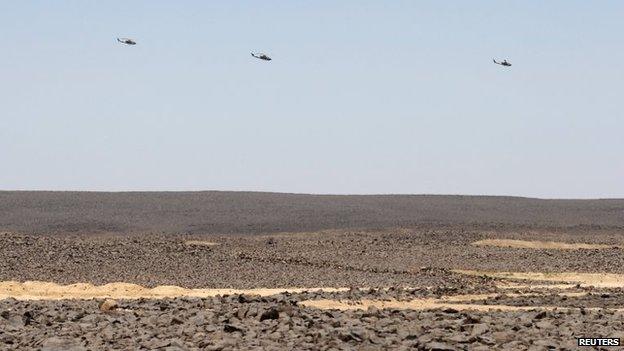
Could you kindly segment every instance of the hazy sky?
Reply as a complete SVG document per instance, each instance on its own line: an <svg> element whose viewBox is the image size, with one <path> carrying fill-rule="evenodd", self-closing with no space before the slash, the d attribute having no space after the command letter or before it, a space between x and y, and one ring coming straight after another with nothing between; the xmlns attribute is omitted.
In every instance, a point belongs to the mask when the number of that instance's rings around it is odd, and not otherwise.
<svg viewBox="0 0 624 351"><path fill-rule="evenodd" d="M549 0L545 1L348 1L58 1L0 1L0 36L3 46L0 56L0 189L91 190L248 190L317 193L413 193L510 195L565 198L624 197L624 1ZM250 51L264 51L275 59L269 63L251 58ZM116 36L135 38L139 45L131 47L116 43ZM492 64L492 58L508 58L514 65L509 69Z"/></svg>

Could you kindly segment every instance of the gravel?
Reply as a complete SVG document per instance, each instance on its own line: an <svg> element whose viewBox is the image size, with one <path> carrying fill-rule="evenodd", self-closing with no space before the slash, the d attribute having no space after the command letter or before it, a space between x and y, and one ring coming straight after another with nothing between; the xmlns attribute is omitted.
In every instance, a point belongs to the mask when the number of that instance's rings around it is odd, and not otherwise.
<svg viewBox="0 0 624 351"><path fill-rule="evenodd" d="M0 301L0 339L5 349L24 350L119 350L133 349L184 350L227 350L250 349L278 350L289 349L346 349L369 350L394 349L447 350L513 350L558 348L571 349L576 347L575 337L623 337L624 321L622 313L609 310L582 310L499 312L461 312L454 310L419 311L378 309L347 311L330 311L299 307L298 302L307 297L294 294L282 294L271 297L260 297L234 295L204 299L182 298L159 300L121 300L117 309L105 312L98 307L103 301L91 300L44 301L18 301L10 299ZM363 293L365 298L373 298Z"/></svg>
<svg viewBox="0 0 624 351"><path fill-rule="evenodd" d="M394 286L417 287L450 285L463 286L486 283L481 279L455 274L450 270L459 269L499 271L570 272L599 272L624 273L624 249L588 250L536 250L472 246L472 242L488 237L502 237L523 236L528 239L542 238L547 240L622 243L621 232L614 230L597 230L577 234L545 232L491 232L458 227L440 230L400 229L377 231L353 231L341 230L304 234L192 236L184 235L94 235L60 234L46 235L0 234L0 280L34 280L61 283L92 283L98 285L114 282L136 283L148 287L163 285L176 285L188 288L358 287L385 287ZM185 245L190 239L210 241L219 245Z"/></svg>
<svg viewBox="0 0 624 351"><path fill-rule="evenodd" d="M268 297L244 295L174 299L19 301L11 298L0 300L0 350L249 350L406 350L523 350L576 349L576 337L624 337L623 292L619 289L576 288L569 290L587 295L562 297L561 290L543 289L526 297L527 289L497 289L495 279L453 273L454 269L532 272L587 272L624 273L624 250L616 248L600 250L539 250L473 246L474 241L493 238L624 245L624 200L544 200L504 197L437 196L322 196L289 194L220 192L162 193L0 192L0 245L0 280L105 284L115 282L135 283L147 287L174 285L189 288L357 287L347 292L284 293ZM331 299L350 302L369 299L408 301L412 299L497 292L501 297L461 302L465 304L524 306L556 306L557 310L530 310L473 312L447 306L431 310L380 309L373 307L363 310L325 310L302 306L304 300Z"/></svg>
<svg viewBox="0 0 624 351"><path fill-rule="evenodd" d="M506 225L562 227L586 227L624 226L624 199L602 200L551 200L498 196L393 195L318 195L251 192L224 192L214 191L192 192L58 192L36 191L0 191L0 230L45 234L74 232L105 233L142 233L146 232L176 234L250 234L291 231L295 232L353 228L383 228L401 226L420 226L439 227L446 224L485 225L496 229Z"/></svg>

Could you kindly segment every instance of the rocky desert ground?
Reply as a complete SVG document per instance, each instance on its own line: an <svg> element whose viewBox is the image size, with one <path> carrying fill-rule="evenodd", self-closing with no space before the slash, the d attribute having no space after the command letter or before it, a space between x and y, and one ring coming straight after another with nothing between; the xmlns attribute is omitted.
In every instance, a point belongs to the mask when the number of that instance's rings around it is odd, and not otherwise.
<svg viewBox="0 0 624 351"><path fill-rule="evenodd" d="M130 193L0 192L0 349L17 350L375 350L395 349L440 350L578 350L576 337L624 337L624 200L545 200L503 197L435 196L333 196L212 192L186 193Z"/></svg>

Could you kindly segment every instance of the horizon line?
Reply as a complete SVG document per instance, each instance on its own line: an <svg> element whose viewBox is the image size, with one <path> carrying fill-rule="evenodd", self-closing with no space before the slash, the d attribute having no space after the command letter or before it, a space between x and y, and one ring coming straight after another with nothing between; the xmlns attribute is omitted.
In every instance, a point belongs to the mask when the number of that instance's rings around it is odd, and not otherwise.
<svg viewBox="0 0 624 351"><path fill-rule="evenodd" d="M494 195L490 194L469 194L447 193L318 193L296 192L290 192L263 190L217 190L211 189L195 190L94 190L58 189L54 190L38 189L0 189L0 193L5 192L26 192L71 193L110 193L114 194L135 193L206 193L210 192L233 193L279 194L284 195L317 196L365 196L369 197L374 196L418 196L423 197L427 196L434 197L481 197L510 198L540 200L544 200L595 201L601 200L614 201L622 201L624 198L618 197L589 197L585 198L573 197L560 197L562 198L549 197L529 196L501 194Z"/></svg>

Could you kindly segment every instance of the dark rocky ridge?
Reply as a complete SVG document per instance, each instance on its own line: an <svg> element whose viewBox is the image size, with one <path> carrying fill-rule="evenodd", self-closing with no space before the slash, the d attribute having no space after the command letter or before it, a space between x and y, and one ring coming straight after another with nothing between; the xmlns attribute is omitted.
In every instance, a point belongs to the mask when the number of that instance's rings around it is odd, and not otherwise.
<svg viewBox="0 0 624 351"><path fill-rule="evenodd" d="M569 227L574 226L624 226L624 200L547 200L513 197L412 195L314 195L250 192L126 192L118 193L96 192L57 192L1 191L0 196L0 230L34 233L65 233L69 232L92 233L100 232L119 233L139 232L170 233L221 234L238 233L243 234L349 228L380 228L404 226L437 226L443 224L455 225L460 224Z"/></svg>

